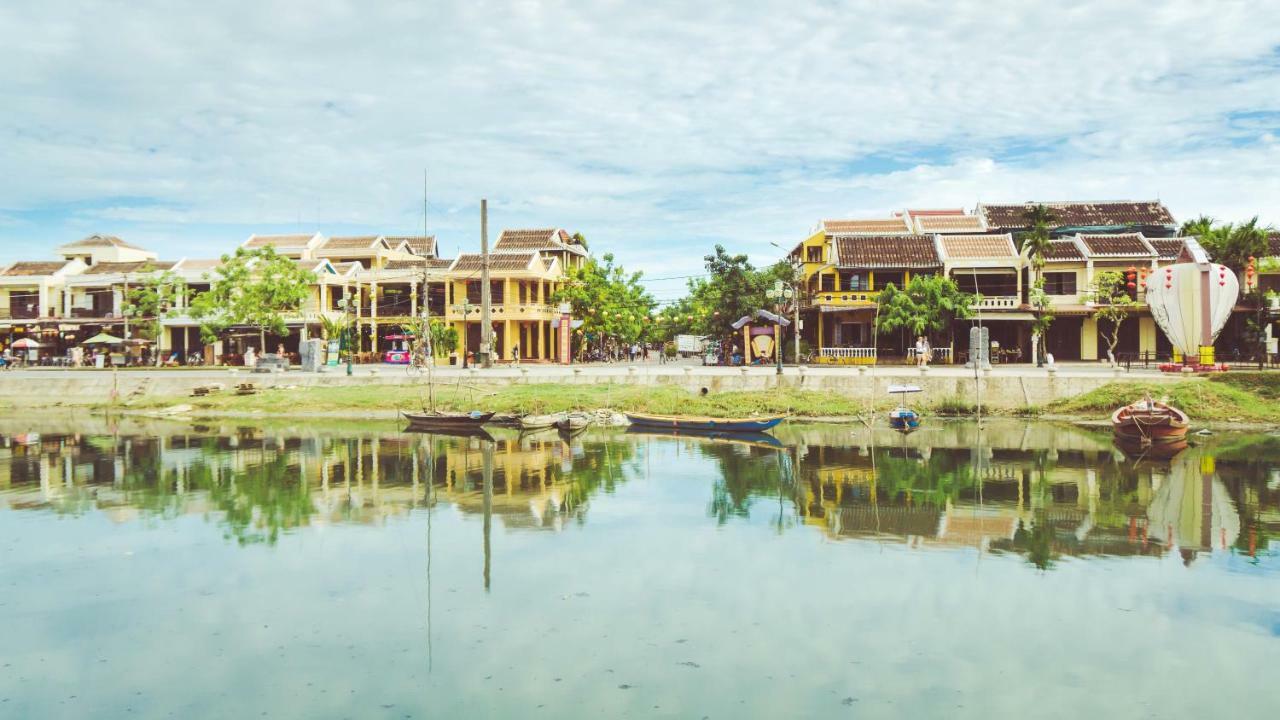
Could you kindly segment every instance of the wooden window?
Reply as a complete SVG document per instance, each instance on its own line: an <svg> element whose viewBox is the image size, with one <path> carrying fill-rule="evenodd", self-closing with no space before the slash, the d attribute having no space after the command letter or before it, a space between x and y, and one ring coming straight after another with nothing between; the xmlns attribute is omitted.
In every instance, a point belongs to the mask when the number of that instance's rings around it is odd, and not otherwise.
<svg viewBox="0 0 1280 720"><path fill-rule="evenodd" d="M822 261L822 246L808 246L806 249L806 262L815 263Z"/></svg>
<svg viewBox="0 0 1280 720"><path fill-rule="evenodd" d="M824 273L820 275L820 291L825 292L830 292L835 291L835 275L830 273Z"/></svg>
<svg viewBox="0 0 1280 720"><path fill-rule="evenodd" d="M1073 272L1051 272L1044 274L1045 286L1045 292L1049 295L1077 295L1077 273Z"/></svg>

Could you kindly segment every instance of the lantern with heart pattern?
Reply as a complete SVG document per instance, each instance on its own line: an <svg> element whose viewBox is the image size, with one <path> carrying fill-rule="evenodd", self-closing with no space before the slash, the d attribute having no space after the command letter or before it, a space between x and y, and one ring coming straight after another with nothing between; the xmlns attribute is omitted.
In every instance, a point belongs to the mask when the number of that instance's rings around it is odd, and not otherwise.
<svg viewBox="0 0 1280 720"><path fill-rule="evenodd" d="M1235 274L1223 265L1185 262L1158 269L1153 272L1146 289L1146 300L1155 322L1166 335L1175 349L1188 358L1198 357L1200 347L1211 345L1227 322L1239 295L1239 282Z"/></svg>

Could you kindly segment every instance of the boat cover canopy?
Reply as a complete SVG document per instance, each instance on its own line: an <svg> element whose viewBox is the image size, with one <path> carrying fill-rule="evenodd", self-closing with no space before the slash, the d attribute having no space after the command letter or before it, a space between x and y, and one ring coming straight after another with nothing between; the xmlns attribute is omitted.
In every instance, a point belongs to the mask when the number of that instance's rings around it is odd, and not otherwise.
<svg viewBox="0 0 1280 720"><path fill-rule="evenodd" d="M921 392L921 388L914 385L889 385L888 392L892 394L897 393L912 393Z"/></svg>

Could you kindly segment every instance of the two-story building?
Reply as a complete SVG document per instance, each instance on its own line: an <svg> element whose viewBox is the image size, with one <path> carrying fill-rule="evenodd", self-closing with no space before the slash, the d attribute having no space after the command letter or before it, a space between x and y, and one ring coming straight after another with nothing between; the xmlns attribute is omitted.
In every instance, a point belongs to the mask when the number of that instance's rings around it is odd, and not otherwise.
<svg viewBox="0 0 1280 720"><path fill-rule="evenodd" d="M503 230L490 253L488 263L495 358L510 361L514 347L518 346L521 359L528 361L559 361L559 345L555 340L560 318L557 305L551 298L564 284L570 271L582 266L589 254L581 242L562 228ZM481 303L484 260L481 254L460 254L446 271L448 293L445 299L446 319L457 328L462 347L469 353L479 352L481 341Z"/></svg>

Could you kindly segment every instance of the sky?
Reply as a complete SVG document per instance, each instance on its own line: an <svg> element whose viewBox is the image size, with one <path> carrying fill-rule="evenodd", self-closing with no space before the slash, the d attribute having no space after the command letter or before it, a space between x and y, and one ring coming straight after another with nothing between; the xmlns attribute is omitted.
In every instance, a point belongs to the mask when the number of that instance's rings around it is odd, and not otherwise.
<svg viewBox="0 0 1280 720"><path fill-rule="evenodd" d="M673 299L717 243L767 264L824 218L882 216L905 207L973 207L980 201L1162 199L1180 220L1197 215L1280 223L1280 1L1046 2L816 2L769 0L726 2L345 2L76 2L17 0L0 4L0 262L47 258L58 245L95 233L114 234L171 258L219 256L255 232L422 233L425 171L428 227L446 256L479 248L479 198L489 199L491 238L503 227L560 227L585 234L592 248L646 274L658 299Z"/></svg>

